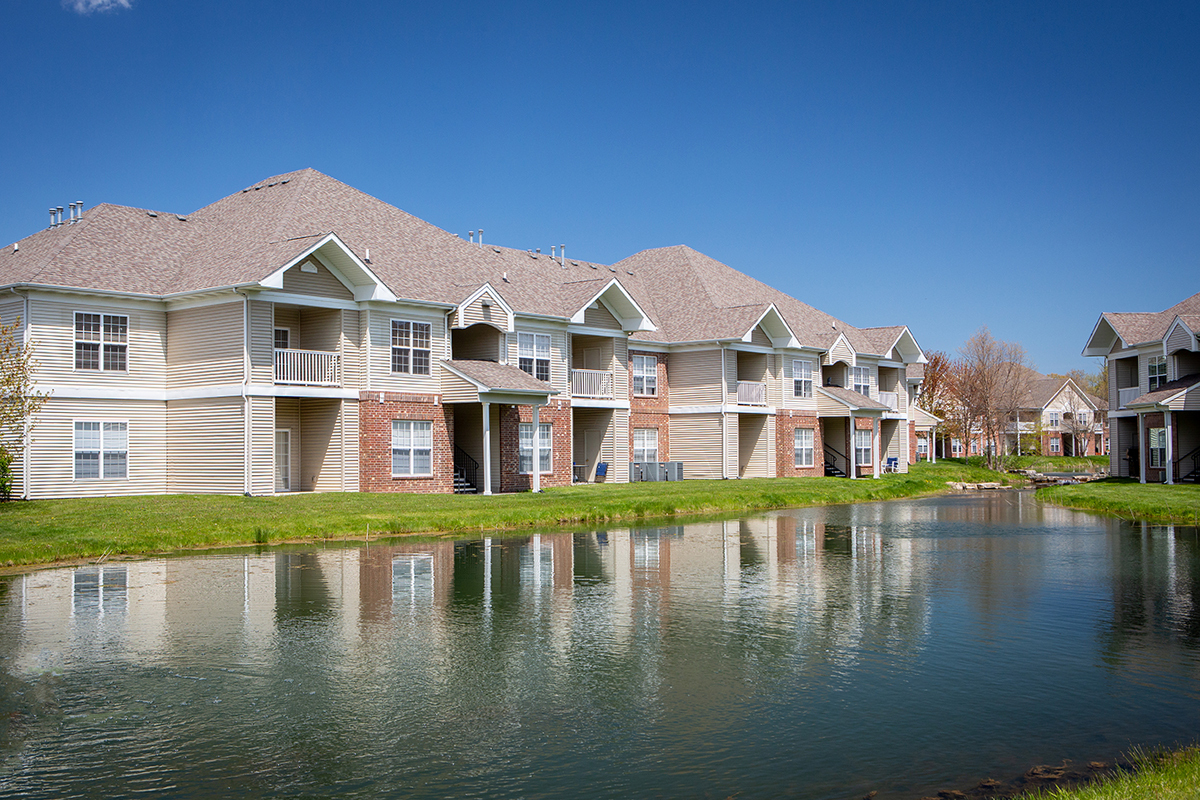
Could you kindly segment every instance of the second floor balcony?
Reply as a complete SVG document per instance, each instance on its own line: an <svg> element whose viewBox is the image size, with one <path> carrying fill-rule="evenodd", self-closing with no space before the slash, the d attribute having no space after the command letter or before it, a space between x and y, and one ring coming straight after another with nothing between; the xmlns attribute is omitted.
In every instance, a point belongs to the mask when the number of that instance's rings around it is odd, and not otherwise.
<svg viewBox="0 0 1200 800"><path fill-rule="evenodd" d="M289 349L275 349L274 354L274 383L279 384L337 387L341 385L340 358L339 353L331 352Z"/></svg>
<svg viewBox="0 0 1200 800"><path fill-rule="evenodd" d="M899 411L899 397L898 392L890 391L878 391L878 398L879 402L887 407L891 412Z"/></svg>
<svg viewBox="0 0 1200 800"><path fill-rule="evenodd" d="M1124 408L1131 401L1142 394L1142 392L1139 386L1132 386L1134 387L1118 388L1119 407Z"/></svg>
<svg viewBox="0 0 1200 800"><path fill-rule="evenodd" d="M571 393L573 397L596 399L614 399L614 381L612 372L597 370L577 370L571 370Z"/></svg>
<svg viewBox="0 0 1200 800"><path fill-rule="evenodd" d="M748 381L738 381L737 388L737 401L739 405L747 405L766 406L766 388L765 383Z"/></svg>

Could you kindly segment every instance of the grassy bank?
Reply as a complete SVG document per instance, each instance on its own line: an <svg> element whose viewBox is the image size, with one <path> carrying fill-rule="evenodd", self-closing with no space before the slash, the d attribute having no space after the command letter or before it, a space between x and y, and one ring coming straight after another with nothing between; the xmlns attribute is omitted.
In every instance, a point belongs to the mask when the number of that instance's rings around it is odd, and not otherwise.
<svg viewBox="0 0 1200 800"><path fill-rule="evenodd" d="M1080 787L1068 789L1059 788L1029 793L1023 796L1028 800L1147 800L1194 800L1200 793L1200 748L1194 746L1175 751L1134 755L1135 771L1119 773L1112 777Z"/></svg>
<svg viewBox="0 0 1200 800"><path fill-rule="evenodd" d="M1112 515L1126 519L1160 523L1200 525L1200 485L1182 485L1142 484L1129 479L1112 478L1085 484L1039 488L1036 496L1040 500L1062 506Z"/></svg>
<svg viewBox="0 0 1200 800"><path fill-rule="evenodd" d="M1005 457L1005 466L1010 469L1033 470L1043 473L1074 472L1090 472L1107 471L1110 463L1108 456L1069 457L1065 456L1028 455L1021 456L1011 455Z"/></svg>
<svg viewBox="0 0 1200 800"><path fill-rule="evenodd" d="M272 497L208 496L180 495L34 501L0 504L0 565L14 566L111 555L163 552L203 547L298 540L353 539L410 533L464 534L488 530L610 522L882 500L944 491L946 481L1000 481L1006 477L950 459L933 465L918 464L907 475L887 475L878 480L800 478L617 484L553 488L540 494L470 495L301 494Z"/></svg>

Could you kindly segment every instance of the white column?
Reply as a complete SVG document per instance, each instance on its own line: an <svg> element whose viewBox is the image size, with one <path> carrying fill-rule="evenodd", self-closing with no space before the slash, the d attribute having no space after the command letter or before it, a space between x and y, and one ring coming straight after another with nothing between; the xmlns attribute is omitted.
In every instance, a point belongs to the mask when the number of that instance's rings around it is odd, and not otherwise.
<svg viewBox="0 0 1200 800"><path fill-rule="evenodd" d="M540 406L536 404L532 404L532 448L531 471L531 491L538 492L541 490L540 485L540 433L539 416Z"/></svg>
<svg viewBox="0 0 1200 800"><path fill-rule="evenodd" d="M1168 409L1164 413L1165 432L1166 440L1165 444L1166 464L1166 484L1171 485L1174 483L1173 448L1172 433L1173 429L1172 416L1172 411Z"/></svg>
<svg viewBox="0 0 1200 800"><path fill-rule="evenodd" d="M1139 459L1140 483L1145 484L1147 480L1146 476L1148 455L1146 447L1146 440L1144 424L1144 415L1139 411L1136 418L1138 429Z"/></svg>
<svg viewBox="0 0 1200 800"><path fill-rule="evenodd" d="M848 450L847 455L848 471L848 477L852 479L857 479L856 466L855 437L856 433L855 424L856 419L852 412L847 422L848 434Z"/></svg>
<svg viewBox="0 0 1200 800"><path fill-rule="evenodd" d="M929 463L936 463L936 425L930 428L929 435L929 457L928 459Z"/></svg>
<svg viewBox="0 0 1200 800"><path fill-rule="evenodd" d="M880 475L880 457L879 446L880 418L874 418L872 424L872 448L873 470L873 478L878 479Z"/></svg>
<svg viewBox="0 0 1200 800"><path fill-rule="evenodd" d="M490 421L490 402L482 402L483 426L483 494L488 495L492 495L491 464L491 444Z"/></svg>

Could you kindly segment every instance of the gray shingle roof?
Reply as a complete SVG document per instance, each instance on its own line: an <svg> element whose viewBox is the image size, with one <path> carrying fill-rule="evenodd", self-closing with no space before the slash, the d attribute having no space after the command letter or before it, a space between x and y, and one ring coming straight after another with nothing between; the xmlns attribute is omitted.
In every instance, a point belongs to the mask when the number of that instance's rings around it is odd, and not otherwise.
<svg viewBox="0 0 1200 800"><path fill-rule="evenodd" d="M558 394L551 384L536 379L516 366L487 361L461 360L446 360L442 362L471 379L491 390L527 393Z"/></svg>
<svg viewBox="0 0 1200 800"><path fill-rule="evenodd" d="M1200 384L1200 374L1192 374L1167 383L1155 390L1142 395L1128 402L1125 406L1145 405L1156 404L1167 400L1184 390L1192 388Z"/></svg>
<svg viewBox="0 0 1200 800"><path fill-rule="evenodd" d="M820 390L855 409L888 411L890 408L862 394L846 388L833 386L821 386Z"/></svg>
<svg viewBox="0 0 1200 800"><path fill-rule="evenodd" d="M1102 315L1128 346L1162 339L1176 316L1191 318L1200 316L1200 293L1198 293L1161 312L1133 313L1121 313L1107 312ZM1189 328L1197 330L1188 322Z"/></svg>

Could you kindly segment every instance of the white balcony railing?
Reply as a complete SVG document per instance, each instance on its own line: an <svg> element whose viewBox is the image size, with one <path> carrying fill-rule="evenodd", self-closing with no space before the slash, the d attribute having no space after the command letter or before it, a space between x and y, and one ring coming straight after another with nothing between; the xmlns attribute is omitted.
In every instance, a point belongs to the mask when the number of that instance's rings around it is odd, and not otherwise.
<svg viewBox="0 0 1200 800"><path fill-rule="evenodd" d="M614 383L612 373L607 371L589 370L571 370L572 397L600 399L614 399L613 387Z"/></svg>
<svg viewBox="0 0 1200 800"><path fill-rule="evenodd" d="M878 391L879 398L879 402L892 411L899 411L898 392Z"/></svg>
<svg viewBox="0 0 1200 800"><path fill-rule="evenodd" d="M340 386L340 361L339 354L330 352L287 349L276 349L274 359L274 381L278 384L291 384L321 386Z"/></svg>
<svg viewBox="0 0 1200 800"><path fill-rule="evenodd" d="M738 381L737 390L737 401L739 405L754 405L765 406L766 402L765 398L766 392L765 384L760 382Z"/></svg>
<svg viewBox="0 0 1200 800"><path fill-rule="evenodd" d="M1143 393L1139 387L1133 387L1121 388L1118 390L1119 398L1119 406L1122 408L1126 407L1128 403Z"/></svg>

